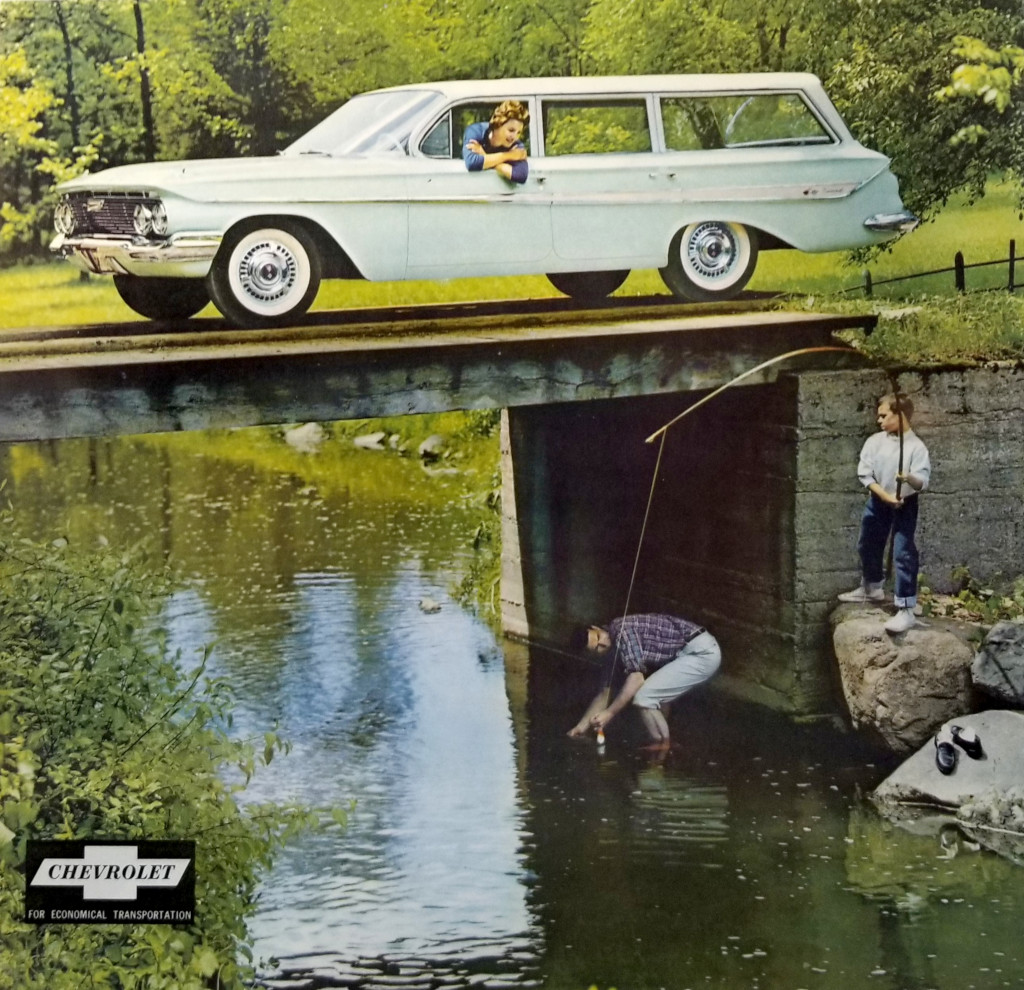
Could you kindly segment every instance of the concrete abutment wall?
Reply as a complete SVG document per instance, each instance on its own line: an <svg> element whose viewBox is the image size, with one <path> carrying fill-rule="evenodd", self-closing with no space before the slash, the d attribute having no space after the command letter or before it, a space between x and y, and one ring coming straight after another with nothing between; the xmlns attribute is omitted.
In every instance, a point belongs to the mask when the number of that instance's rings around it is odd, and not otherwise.
<svg viewBox="0 0 1024 990"><path fill-rule="evenodd" d="M505 507L503 587L506 632L561 647L578 622L603 621L628 609L675 611L706 623L722 643L724 658L719 684L741 696L799 716L832 712L838 705L827 621L836 593L857 582L856 540L864 494L855 476L859 447L874 428L875 400L890 387L881 371L840 371L783 375L777 382L730 389L672 427L662 450L644 439L706 393L691 393L511 409L505 415L503 441ZM979 579L1024 574L1024 370L1006 367L902 373L897 380L918 406L914 424L933 454L933 484L923 503L919 528L923 575L936 590L949 590L952 568L966 564ZM640 544L649 499L651 512Z"/></svg>

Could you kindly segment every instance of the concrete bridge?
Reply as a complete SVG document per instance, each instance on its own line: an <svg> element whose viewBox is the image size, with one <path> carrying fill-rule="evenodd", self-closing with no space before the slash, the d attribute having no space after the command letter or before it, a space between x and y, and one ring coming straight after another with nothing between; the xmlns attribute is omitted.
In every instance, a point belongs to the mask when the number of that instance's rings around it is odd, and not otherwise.
<svg viewBox="0 0 1024 990"><path fill-rule="evenodd" d="M835 330L873 325L873 317L774 312L757 305L684 306L643 300L585 313L553 302L511 302L362 311L314 315L315 322L286 330L230 331L208 321L189 321L173 332L161 332L148 323L62 329L8 331L0 335L0 441L102 436L415 414L458 409L505 408L684 392L712 388L784 351L828 343ZM774 380L777 369L769 369L749 384Z"/></svg>
<svg viewBox="0 0 1024 990"><path fill-rule="evenodd" d="M368 418L459 409L502 408L503 414L503 623L508 634L533 641L560 643L574 622L609 618L623 609L648 499L652 509L630 609L679 611L713 627L729 659L723 681L749 697L804 714L831 706L820 657L824 626L795 560L809 514L799 507L801 394L796 370L835 369L844 359L835 353L807 355L793 363L765 367L670 431L653 490L657 445L644 440L699 397L785 352L834 344L836 330L873 327L873 318L773 311L757 304L694 307L642 300L583 313L548 303L501 303L356 313L319 315L302 328L239 333L195 320L172 333L137 324L97 329L14 331L0 337L0 439L4 442Z"/></svg>

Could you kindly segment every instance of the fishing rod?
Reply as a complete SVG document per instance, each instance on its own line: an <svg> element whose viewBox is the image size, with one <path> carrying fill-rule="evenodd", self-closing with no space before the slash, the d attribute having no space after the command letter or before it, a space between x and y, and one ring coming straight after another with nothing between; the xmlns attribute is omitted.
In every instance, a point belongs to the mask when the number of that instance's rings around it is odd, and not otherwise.
<svg viewBox="0 0 1024 990"><path fill-rule="evenodd" d="M904 470L904 417L898 382L895 375L889 374L891 391L895 408L891 410L897 412L899 429L898 438L898 468L896 482L895 496L898 501L901 497L902 481L901 476ZM886 580L891 580L893 570L896 517L894 512L891 520L887 542L885 570Z"/></svg>

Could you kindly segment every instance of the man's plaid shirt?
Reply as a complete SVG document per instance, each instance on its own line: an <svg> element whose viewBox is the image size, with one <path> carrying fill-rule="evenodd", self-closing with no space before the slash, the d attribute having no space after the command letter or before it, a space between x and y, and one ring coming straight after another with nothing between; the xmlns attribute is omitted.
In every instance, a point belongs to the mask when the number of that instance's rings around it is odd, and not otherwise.
<svg viewBox="0 0 1024 990"><path fill-rule="evenodd" d="M612 643L611 655L614 663L619 664L626 674L638 672L646 676L673 660L682 648L705 630L702 626L678 617L662 614L638 614L613 619L607 627Z"/></svg>

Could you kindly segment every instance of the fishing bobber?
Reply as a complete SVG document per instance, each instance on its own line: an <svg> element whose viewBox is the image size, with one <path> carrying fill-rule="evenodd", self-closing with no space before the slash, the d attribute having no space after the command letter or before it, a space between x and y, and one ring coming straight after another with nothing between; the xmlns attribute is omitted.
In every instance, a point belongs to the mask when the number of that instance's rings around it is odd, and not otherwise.
<svg viewBox="0 0 1024 990"><path fill-rule="evenodd" d="M597 729L596 737L597 745L602 748L605 744L605 736L602 728Z"/></svg>

